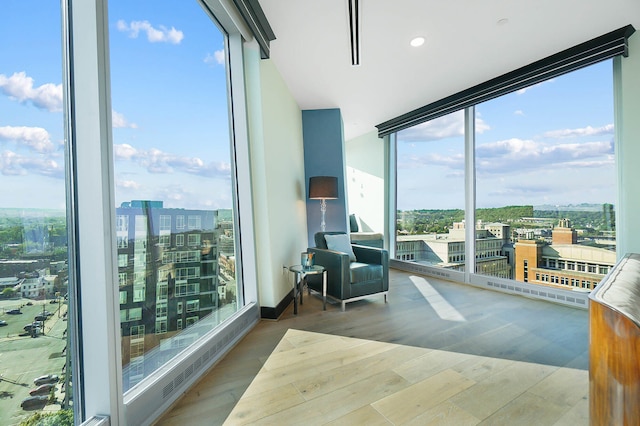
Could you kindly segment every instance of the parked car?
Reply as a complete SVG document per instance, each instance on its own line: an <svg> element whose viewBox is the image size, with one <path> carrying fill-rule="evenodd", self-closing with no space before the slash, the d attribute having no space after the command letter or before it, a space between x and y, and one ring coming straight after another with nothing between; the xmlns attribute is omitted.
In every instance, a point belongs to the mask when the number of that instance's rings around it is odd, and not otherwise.
<svg viewBox="0 0 640 426"><path fill-rule="evenodd" d="M40 321L34 321L34 322L27 324L23 327L24 330L29 332L33 328L40 329L42 326L42 322Z"/></svg>
<svg viewBox="0 0 640 426"><path fill-rule="evenodd" d="M48 317L46 315L38 314L40 315L36 315L34 318L35 321L45 321Z"/></svg>
<svg viewBox="0 0 640 426"><path fill-rule="evenodd" d="M3 320L0 320L0 326L7 326L7 322Z"/></svg>
<svg viewBox="0 0 640 426"><path fill-rule="evenodd" d="M51 374L47 374L36 378L35 380L34 378L34 384L38 386L48 383L53 384L58 382L60 378L56 375Z"/></svg>
<svg viewBox="0 0 640 426"><path fill-rule="evenodd" d="M8 314L14 315L18 314L22 314L21 310L19 309L12 309L5 312Z"/></svg>
<svg viewBox="0 0 640 426"><path fill-rule="evenodd" d="M34 304L31 302L27 302L26 304L27 306L31 306Z"/></svg>
<svg viewBox="0 0 640 426"><path fill-rule="evenodd" d="M55 389L56 384L52 383L44 383L29 391L30 395L47 395L50 393L51 389Z"/></svg>
<svg viewBox="0 0 640 426"><path fill-rule="evenodd" d="M48 395L34 395L36 396L31 396L24 399L21 403L21 407L26 410L27 409L34 408L39 407L37 408L43 407L46 403L48 399Z"/></svg>

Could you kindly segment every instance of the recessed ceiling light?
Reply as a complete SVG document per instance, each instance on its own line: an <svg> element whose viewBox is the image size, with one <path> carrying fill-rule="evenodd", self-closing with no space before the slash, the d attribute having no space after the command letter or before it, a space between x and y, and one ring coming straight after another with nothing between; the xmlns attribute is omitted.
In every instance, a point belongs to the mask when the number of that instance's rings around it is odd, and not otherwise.
<svg viewBox="0 0 640 426"><path fill-rule="evenodd" d="M414 37L410 42L411 46L416 47L418 47L424 44L425 40L425 38L423 37Z"/></svg>
<svg viewBox="0 0 640 426"><path fill-rule="evenodd" d="M509 22L508 18L502 18L497 21L498 26L499 25L505 25Z"/></svg>

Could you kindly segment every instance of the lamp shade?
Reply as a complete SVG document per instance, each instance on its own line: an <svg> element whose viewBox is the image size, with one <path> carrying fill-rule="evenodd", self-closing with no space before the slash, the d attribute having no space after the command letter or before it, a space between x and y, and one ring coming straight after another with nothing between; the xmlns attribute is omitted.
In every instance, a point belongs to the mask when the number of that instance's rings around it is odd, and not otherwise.
<svg viewBox="0 0 640 426"><path fill-rule="evenodd" d="M309 199L338 199L338 184L337 177L325 176L317 176L309 178Z"/></svg>

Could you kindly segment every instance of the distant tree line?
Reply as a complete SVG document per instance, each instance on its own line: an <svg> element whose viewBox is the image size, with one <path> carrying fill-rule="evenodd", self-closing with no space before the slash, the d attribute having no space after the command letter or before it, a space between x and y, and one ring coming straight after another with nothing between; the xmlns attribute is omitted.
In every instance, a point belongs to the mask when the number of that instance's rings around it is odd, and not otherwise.
<svg viewBox="0 0 640 426"><path fill-rule="evenodd" d="M494 208L481 208L476 210L476 220L480 220L485 223L491 223L498 222L507 224L513 227L530 228L537 228L541 226L523 220L523 218L543 218L558 219L553 223L555 227L560 219L570 219L574 228L584 230L586 235L611 231L615 231L615 213L613 204L605 203L600 211L574 210L565 209L551 210L535 210L533 205L517 206L509 206ZM397 210L397 232L407 234L447 233L454 223L464 221L464 209L420 209L416 210Z"/></svg>
<svg viewBox="0 0 640 426"><path fill-rule="evenodd" d="M615 231L615 210L612 204L606 203L602 205L602 210L598 211L564 210L545 210L535 211L535 217L561 219L566 218L571 220L572 227L584 230L587 234L611 231Z"/></svg>
<svg viewBox="0 0 640 426"><path fill-rule="evenodd" d="M31 217L27 218L17 217L0 217L0 258L11 259L20 259L39 258L45 255L52 260L63 260L67 258L67 240L66 219L62 217Z"/></svg>

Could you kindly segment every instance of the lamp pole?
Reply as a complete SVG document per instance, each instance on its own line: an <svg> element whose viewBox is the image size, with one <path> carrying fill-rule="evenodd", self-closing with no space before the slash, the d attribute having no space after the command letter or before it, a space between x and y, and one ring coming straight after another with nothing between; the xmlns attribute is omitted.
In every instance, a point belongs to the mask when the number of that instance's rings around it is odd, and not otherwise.
<svg viewBox="0 0 640 426"><path fill-rule="evenodd" d="M326 201L323 197L321 200L321 218L322 216L321 223L321 228L322 232L325 232L326 225L325 221L326 205Z"/></svg>

